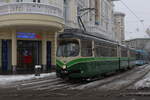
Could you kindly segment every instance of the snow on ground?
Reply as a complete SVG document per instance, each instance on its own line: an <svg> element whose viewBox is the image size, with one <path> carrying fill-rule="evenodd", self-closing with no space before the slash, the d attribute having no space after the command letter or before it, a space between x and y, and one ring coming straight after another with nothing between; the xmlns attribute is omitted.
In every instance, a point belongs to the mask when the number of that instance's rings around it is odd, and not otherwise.
<svg viewBox="0 0 150 100"><path fill-rule="evenodd" d="M84 84L76 87L70 88L73 89L81 90L94 87L97 87L98 90L118 90L129 85L139 78L140 77L144 76L142 75L145 74L145 71L149 71L150 69L150 65L148 68L145 64L144 66L140 66L128 71L118 75L113 76L100 80L95 81L90 83ZM149 86L150 84L150 73L149 76L146 77L149 77Z"/></svg>
<svg viewBox="0 0 150 100"><path fill-rule="evenodd" d="M39 76L35 76L34 74L26 75L0 75L0 85L4 85L10 83L18 81L28 80L32 79L41 78L52 76L53 76L57 73L54 72L52 73L46 73L42 74Z"/></svg>
<svg viewBox="0 0 150 100"><path fill-rule="evenodd" d="M136 89L146 88L150 88L150 73L148 73L143 79L137 82L134 86Z"/></svg>

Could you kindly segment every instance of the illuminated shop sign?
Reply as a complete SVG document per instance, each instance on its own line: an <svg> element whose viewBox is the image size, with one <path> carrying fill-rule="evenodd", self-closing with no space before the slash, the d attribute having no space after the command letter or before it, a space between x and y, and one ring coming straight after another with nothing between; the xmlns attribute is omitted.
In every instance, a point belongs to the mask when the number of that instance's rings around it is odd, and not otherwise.
<svg viewBox="0 0 150 100"><path fill-rule="evenodd" d="M18 38L31 39L41 39L41 36L39 34L33 33L21 32L17 32L16 38L17 37Z"/></svg>

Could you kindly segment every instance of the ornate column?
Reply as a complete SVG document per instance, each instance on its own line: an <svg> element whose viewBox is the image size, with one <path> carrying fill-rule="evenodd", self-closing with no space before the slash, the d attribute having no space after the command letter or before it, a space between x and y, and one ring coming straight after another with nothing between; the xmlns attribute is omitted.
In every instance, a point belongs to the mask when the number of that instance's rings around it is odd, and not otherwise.
<svg viewBox="0 0 150 100"><path fill-rule="evenodd" d="M43 71L46 71L47 69L47 36L46 38L47 34L43 32L42 37L42 61Z"/></svg>
<svg viewBox="0 0 150 100"><path fill-rule="evenodd" d="M56 58L57 44L57 35L56 31L53 35L52 42L52 56L51 54L52 58L51 56L52 60L52 69L55 69L56 63Z"/></svg>
<svg viewBox="0 0 150 100"><path fill-rule="evenodd" d="M13 73L16 73L17 59L17 43L16 34L16 30L14 28L12 31L12 65Z"/></svg>

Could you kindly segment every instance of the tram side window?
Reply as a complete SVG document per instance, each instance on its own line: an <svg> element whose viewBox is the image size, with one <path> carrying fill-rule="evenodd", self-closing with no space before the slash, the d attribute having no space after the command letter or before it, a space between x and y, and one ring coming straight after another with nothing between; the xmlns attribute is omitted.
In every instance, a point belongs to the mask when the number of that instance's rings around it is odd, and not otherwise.
<svg viewBox="0 0 150 100"><path fill-rule="evenodd" d="M104 57L108 55L108 51L106 47L107 46L103 44L105 43L99 42L95 42L95 56L98 57Z"/></svg>
<svg viewBox="0 0 150 100"><path fill-rule="evenodd" d="M96 57L116 57L117 55L117 46L114 45L109 43L103 42L97 43L99 42L95 42L95 53Z"/></svg>
<svg viewBox="0 0 150 100"><path fill-rule="evenodd" d="M127 57L128 56L127 52L127 48L123 47L121 47L121 57Z"/></svg>
<svg viewBox="0 0 150 100"><path fill-rule="evenodd" d="M97 57L101 57L101 47L99 46L94 46L96 47L95 50L95 56Z"/></svg>
<svg viewBox="0 0 150 100"><path fill-rule="evenodd" d="M95 42L94 44L96 45L94 46L95 48L94 47L95 57L101 57L101 47L99 43Z"/></svg>
<svg viewBox="0 0 150 100"><path fill-rule="evenodd" d="M81 40L81 56L86 57L92 56L92 41L86 40Z"/></svg>
<svg viewBox="0 0 150 100"><path fill-rule="evenodd" d="M103 49L104 57L116 57L117 55L117 46L115 46L115 45L110 43L106 43L103 47L105 47L104 51Z"/></svg>
<svg viewBox="0 0 150 100"><path fill-rule="evenodd" d="M113 46L111 49L111 57L117 57L117 46Z"/></svg>
<svg viewBox="0 0 150 100"><path fill-rule="evenodd" d="M139 52L137 53L136 54L136 60L143 60L144 59L144 55L143 55Z"/></svg>
<svg viewBox="0 0 150 100"><path fill-rule="evenodd" d="M110 51L106 44L105 43L105 47L104 44L101 48L102 50L101 51L101 55L104 57L109 57L110 55Z"/></svg>
<svg viewBox="0 0 150 100"><path fill-rule="evenodd" d="M132 50L130 50L130 57L135 58L136 56L136 52Z"/></svg>

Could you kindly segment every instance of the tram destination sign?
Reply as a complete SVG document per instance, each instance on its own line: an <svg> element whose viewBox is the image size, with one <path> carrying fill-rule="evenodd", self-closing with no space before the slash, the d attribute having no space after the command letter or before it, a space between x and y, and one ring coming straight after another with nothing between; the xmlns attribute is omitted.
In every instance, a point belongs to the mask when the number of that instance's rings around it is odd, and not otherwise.
<svg viewBox="0 0 150 100"><path fill-rule="evenodd" d="M17 37L18 38L31 39L41 39L41 36L38 34L34 33L22 32L17 32L16 38Z"/></svg>

